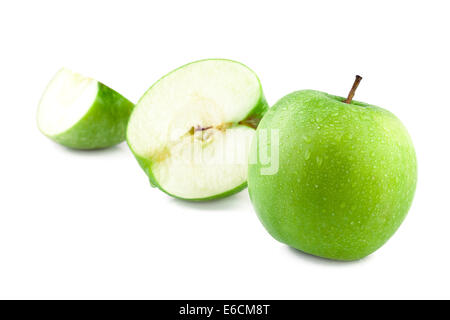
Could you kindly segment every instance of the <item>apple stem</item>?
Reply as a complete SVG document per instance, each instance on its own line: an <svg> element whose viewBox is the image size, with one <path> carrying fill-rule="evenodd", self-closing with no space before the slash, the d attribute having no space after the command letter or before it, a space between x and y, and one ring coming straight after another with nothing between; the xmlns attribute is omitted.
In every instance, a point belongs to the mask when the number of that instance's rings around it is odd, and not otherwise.
<svg viewBox="0 0 450 320"><path fill-rule="evenodd" d="M197 126L195 129L195 131L203 131L208 130L214 127L210 126L206 127Z"/></svg>
<svg viewBox="0 0 450 320"><path fill-rule="evenodd" d="M355 94L356 90L358 87L362 79L362 77L358 75L356 75L356 77L352 87L349 93L347 98L344 102L348 104L350 104Z"/></svg>

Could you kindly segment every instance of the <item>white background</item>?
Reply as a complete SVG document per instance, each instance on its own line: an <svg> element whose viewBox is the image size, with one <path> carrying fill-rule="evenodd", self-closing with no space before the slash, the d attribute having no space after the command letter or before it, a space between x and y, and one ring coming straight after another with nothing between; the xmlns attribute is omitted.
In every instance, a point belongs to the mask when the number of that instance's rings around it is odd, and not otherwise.
<svg viewBox="0 0 450 320"><path fill-rule="evenodd" d="M449 158L450 26L448 1L243 1L93 1L41 1L2 1L0 5L0 52L1 134L2 140L0 178L0 298L280 298L450 298L450 261ZM353 263L333 262L299 253L272 239L260 224L252 208L247 191L219 201L204 203L189 203L173 199L152 187L125 144L105 150L90 152L72 151L53 143L38 131L35 120L38 101L48 81L59 68L64 66L102 81L135 102L148 87L164 74L188 62L208 57L222 57L241 61L256 71L262 82L266 97L271 105L284 95L298 89L315 89L346 96L357 72L365 77L356 94L356 99L381 106L394 112L408 128L415 144L419 163L419 181L414 203L404 224L387 244L368 258Z"/></svg>

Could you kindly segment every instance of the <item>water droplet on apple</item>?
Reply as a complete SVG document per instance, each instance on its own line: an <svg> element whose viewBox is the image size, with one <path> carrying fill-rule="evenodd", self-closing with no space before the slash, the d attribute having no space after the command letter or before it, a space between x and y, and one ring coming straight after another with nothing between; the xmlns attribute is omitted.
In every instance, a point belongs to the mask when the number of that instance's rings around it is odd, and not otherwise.
<svg viewBox="0 0 450 320"><path fill-rule="evenodd" d="M307 160L310 158L310 151L308 150L306 150L304 156L306 161Z"/></svg>
<svg viewBox="0 0 450 320"><path fill-rule="evenodd" d="M317 156L316 159L316 163L317 161L318 166L321 166L323 162L323 159L321 157Z"/></svg>

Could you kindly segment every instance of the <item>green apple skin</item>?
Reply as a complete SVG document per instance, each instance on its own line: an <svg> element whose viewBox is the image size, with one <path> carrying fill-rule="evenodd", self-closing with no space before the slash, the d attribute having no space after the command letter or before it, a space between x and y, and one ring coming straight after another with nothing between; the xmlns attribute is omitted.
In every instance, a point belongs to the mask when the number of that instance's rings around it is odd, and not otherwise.
<svg viewBox="0 0 450 320"><path fill-rule="evenodd" d="M355 101L345 104L343 98L312 90L292 92L280 100L269 110L259 125L256 137L261 130L279 130L279 171L273 175L262 175L260 169L264 167L259 161L249 164L248 182L250 198L260 220L269 233L277 240L304 252L329 259L349 261L363 258L380 248L397 230L407 214L414 196L417 178L417 165L414 147L407 131L398 118L388 111L375 106ZM254 137L252 150L259 153L261 147ZM265 150L272 150L269 140Z"/></svg>
<svg viewBox="0 0 450 320"><path fill-rule="evenodd" d="M233 189L211 197L201 198L196 199L179 197L168 192L159 185L152 172L152 161L141 156L135 152L127 139L128 146L135 157L138 163L148 177L152 187L160 189L163 192L172 197L182 200L193 202L201 202L220 199L232 195L241 191L247 187L247 182L244 183ZM243 124L247 124L252 127L256 128L267 111L268 111L269 107L262 90L262 86L258 78L261 94L258 101L242 122ZM235 62L244 65L241 63L233 60L223 59L206 59L202 60L198 60L184 65L172 71L164 76L151 86L147 91L148 91L160 81L172 73L190 64L208 60L223 60ZM247 68L249 67L243 65Z"/></svg>
<svg viewBox="0 0 450 320"><path fill-rule="evenodd" d="M133 110L134 104L112 89L98 81L98 92L95 100L87 113L73 126L64 132L53 136L46 135L52 140L69 148L86 150L93 149L99 149L113 146L124 141L126 137L126 128L131 111Z"/></svg>

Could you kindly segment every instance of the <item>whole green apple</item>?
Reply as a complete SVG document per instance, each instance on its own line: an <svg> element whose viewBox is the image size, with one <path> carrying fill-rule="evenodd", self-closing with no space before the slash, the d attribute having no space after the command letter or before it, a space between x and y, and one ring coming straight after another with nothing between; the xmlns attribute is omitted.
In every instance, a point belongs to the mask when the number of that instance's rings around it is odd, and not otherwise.
<svg viewBox="0 0 450 320"><path fill-rule="evenodd" d="M382 246L396 231L404 219L412 203L417 179L417 164L413 144L404 125L390 112L376 106L351 100L361 78L358 78L347 99L317 91L307 90L294 92L282 98L270 109L259 124L253 143L249 167L248 185L250 197L259 218L269 233L277 240L307 253L336 260L357 260L369 255Z"/></svg>

